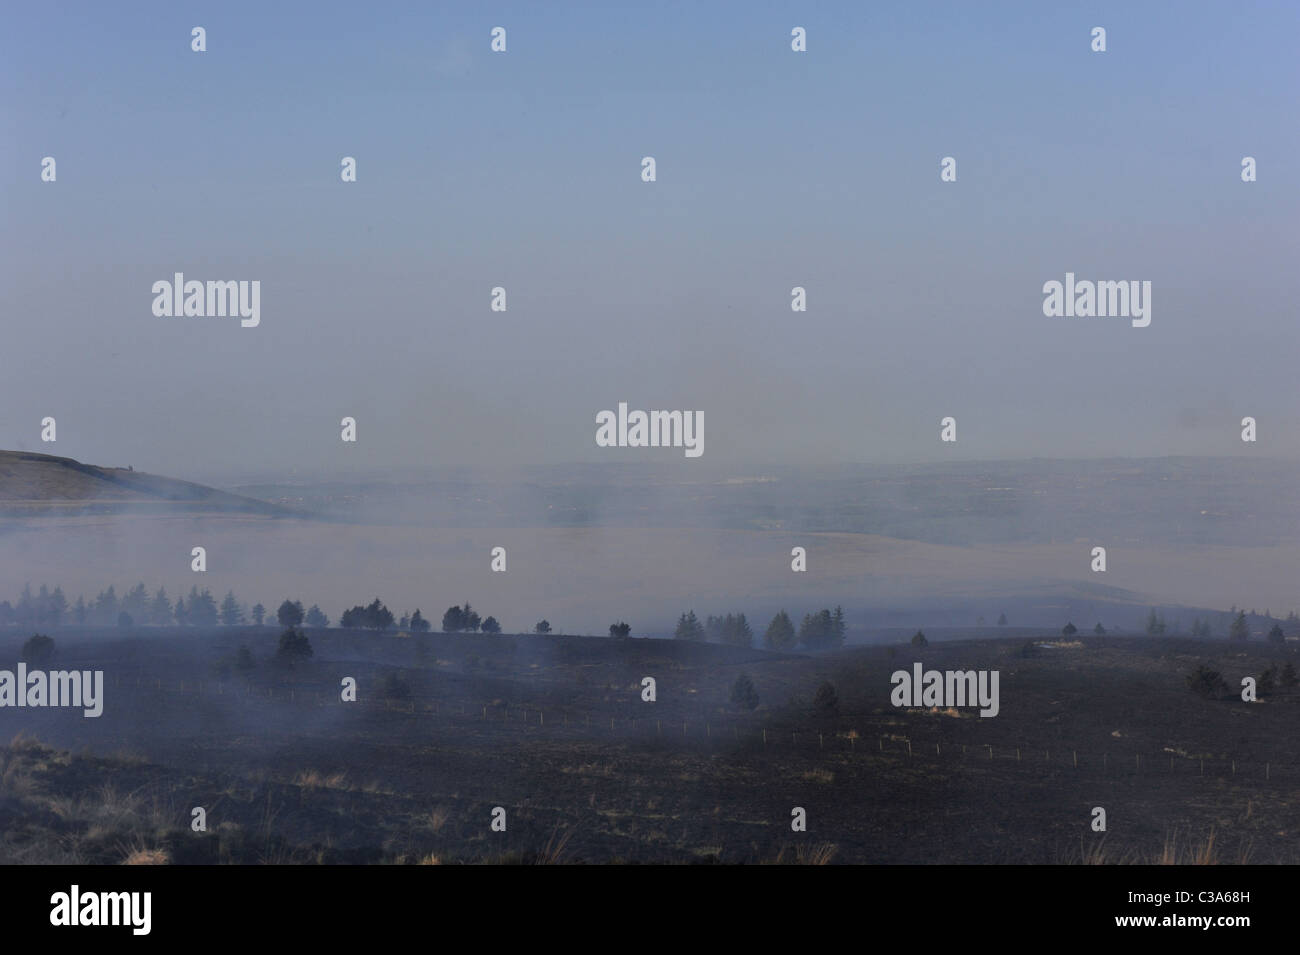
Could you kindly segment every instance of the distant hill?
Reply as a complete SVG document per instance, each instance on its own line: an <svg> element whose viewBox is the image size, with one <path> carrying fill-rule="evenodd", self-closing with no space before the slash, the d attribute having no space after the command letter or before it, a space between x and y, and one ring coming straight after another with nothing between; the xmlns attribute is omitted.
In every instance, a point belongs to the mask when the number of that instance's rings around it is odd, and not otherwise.
<svg viewBox="0 0 1300 955"><path fill-rule="evenodd" d="M74 459L30 452L0 450L0 516L23 516L47 514L145 512L173 513L196 512L202 513L223 512L271 516L289 516L297 513L279 505L222 491L202 485L122 468L109 468L81 463Z"/></svg>

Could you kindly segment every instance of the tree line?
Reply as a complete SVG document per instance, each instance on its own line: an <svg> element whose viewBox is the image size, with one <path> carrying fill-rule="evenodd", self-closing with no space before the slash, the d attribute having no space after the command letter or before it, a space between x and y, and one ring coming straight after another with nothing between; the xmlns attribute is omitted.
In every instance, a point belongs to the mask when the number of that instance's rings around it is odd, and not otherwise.
<svg viewBox="0 0 1300 955"><path fill-rule="evenodd" d="M809 649L831 649L843 646L846 633L846 623L842 607L836 606L833 610L823 609L815 613L805 614L797 631L787 611L783 609L774 616L763 633L762 642L765 648L773 650L788 650L800 645ZM751 647L755 645L755 635L743 613L720 616L709 615L702 624L692 609L682 613L678 620L674 634L675 639L719 643L732 646Z"/></svg>

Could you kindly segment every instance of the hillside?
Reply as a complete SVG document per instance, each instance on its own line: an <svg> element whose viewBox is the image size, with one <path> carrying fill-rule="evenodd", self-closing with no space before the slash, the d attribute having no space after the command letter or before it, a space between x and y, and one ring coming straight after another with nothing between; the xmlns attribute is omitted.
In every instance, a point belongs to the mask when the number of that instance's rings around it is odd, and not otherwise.
<svg viewBox="0 0 1300 955"><path fill-rule="evenodd" d="M30 452L0 450L0 515L25 516L38 514L99 513L152 511L181 512L230 512L276 516L292 514L287 508L193 483L120 468L109 468L86 464L68 458Z"/></svg>

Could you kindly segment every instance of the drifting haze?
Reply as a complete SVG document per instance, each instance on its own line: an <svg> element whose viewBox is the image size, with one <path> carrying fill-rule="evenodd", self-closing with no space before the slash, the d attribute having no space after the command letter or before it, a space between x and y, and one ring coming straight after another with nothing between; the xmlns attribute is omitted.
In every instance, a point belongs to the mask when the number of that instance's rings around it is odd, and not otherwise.
<svg viewBox="0 0 1300 955"><path fill-rule="evenodd" d="M675 5L620 9L502 4L485 13L384 5L360 22L351 4L278 9L248 3L15 9L1 41L0 309L7 318L0 350L0 447L40 450L212 483L245 473L323 475L472 462L513 472L539 462L666 463L685 472L727 474L753 465L1063 456L1291 453L1300 437L1293 377L1297 180L1285 170L1300 148L1294 122L1296 8L1270 7L1268 17L1204 4L1168 10L1099 3L1085 16L1035 5ZM634 408L697 409L705 414L705 454L595 447L595 414L624 400ZM1069 271L1082 278L1151 280L1154 320L1145 330L1118 319L1046 319L1040 287ZM261 280L262 321L155 318L150 285L179 271L191 278ZM939 445L939 418L957 415L959 443ZM1238 440L1243 415L1260 419L1258 446ZM58 418L58 445L40 444L39 420ZM509 53L489 52L489 29L508 28ZM489 312L489 289L507 287L509 312ZM789 51L791 26L808 28L809 52ZM1259 182L1240 182L1241 156L1258 158ZM1107 26L1109 52L1089 51L1089 30ZM343 415L358 419L358 444L338 440ZM339 182L341 157L357 157L358 183ZM957 157L958 182L939 182L939 159ZM808 313L789 311L793 285L808 288ZM208 52L189 51L191 26L208 29ZM658 182L639 180L643 155L657 157ZM58 182L40 182L39 160L57 158Z"/></svg>

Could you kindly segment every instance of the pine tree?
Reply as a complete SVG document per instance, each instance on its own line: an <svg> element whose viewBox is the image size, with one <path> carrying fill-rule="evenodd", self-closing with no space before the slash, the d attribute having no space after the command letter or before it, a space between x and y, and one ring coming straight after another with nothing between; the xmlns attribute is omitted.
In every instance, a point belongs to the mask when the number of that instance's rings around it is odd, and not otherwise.
<svg viewBox="0 0 1300 955"><path fill-rule="evenodd" d="M754 634L743 612L735 617L730 629L728 641L731 645L748 648L753 646Z"/></svg>
<svg viewBox="0 0 1300 955"><path fill-rule="evenodd" d="M300 601L285 599L277 610L277 620L280 625L288 629L297 628L303 623L305 612Z"/></svg>
<svg viewBox="0 0 1300 955"><path fill-rule="evenodd" d="M116 624L118 615L118 601L113 584L96 597L94 611L94 622L101 626L111 626Z"/></svg>
<svg viewBox="0 0 1300 955"><path fill-rule="evenodd" d="M228 591L221 604L219 614L220 622L227 626L234 626L242 624L244 619L244 614L232 591Z"/></svg>
<svg viewBox="0 0 1300 955"><path fill-rule="evenodd" d="M844 643L846 635L846 627L845 616L842 607L838 605L835 608L832 621L832 645L836 647L842 647Z"/></svg>
<svg viewBox="0 0 1300 955"><path fill-rule="evenodd" d="M203 627L211 627L216 625L219 619L219 612L217 604L211 592L206 588L196 594L192 591L187 612L190 621L193 625Z"/></svg>
<svg viewBox="0 0 1300 955"><path fill-rule="evenodd" d="M152 599L150 606L149 619L150 623L157 626L166 626L172 622L172 605L164 587L160 587Z"/></svg>
<svg viewBox="0 0 1300 955"><path fill-rule="evenodd" d="M148 619L150 600L147 590L143 582L139 583L124 595L121 601L120 611L125 612L136 622L143 623Z"/></svg>
<svg viewBox="0 0 1300 955"><path fill-rule="evenodd" d="M764 635L764 647L773 650L787 650L793 648L796 642L796 633L791 620L784 608L777 613L769 624Z"/></svg>
<svg viewBox="0 0 1300 955"><path fill-rule="evenodd" d="M756 689L749 675L742 671L733 682L730 693L730 701L734 705L747 710L752 710L758 705L759 699Z"/></svg>
<svg viewBox="0 0 1300 955"><path fill-rule="evenodd" d="M56 586L51 596L49 606L49 613L50 621L53 625L57 626L61 624L67 611L68 604L65 596L60 586Z"/></svg>
<svg viewBox="0 0 1300 955"><path fill-rule="evenodd" d="M680 616L674 635L676 639L699 641L704 639L705 633L693 610Z"/></svg>

